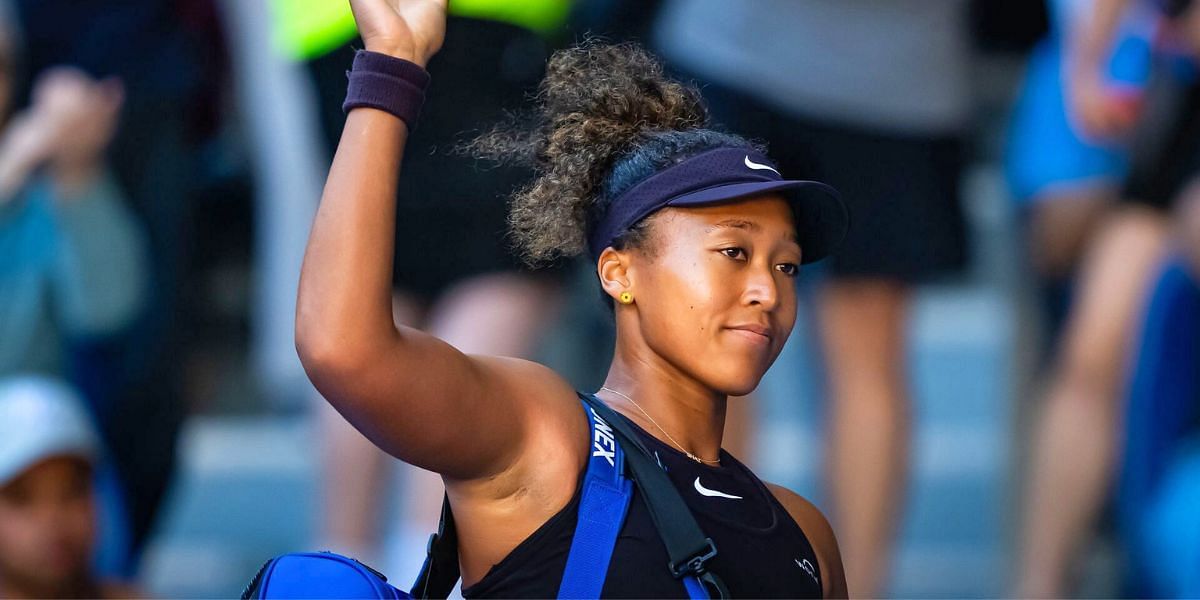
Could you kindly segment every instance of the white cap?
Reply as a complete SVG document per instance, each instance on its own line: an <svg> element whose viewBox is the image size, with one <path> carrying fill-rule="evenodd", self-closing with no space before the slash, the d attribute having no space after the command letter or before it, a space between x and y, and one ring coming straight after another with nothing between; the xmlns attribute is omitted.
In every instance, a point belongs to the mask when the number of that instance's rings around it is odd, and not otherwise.
<svg viewBox="0 0 1200 600"><path fill-rule="evenodd" d="M91 420L74 390L66 384L51 378L32 376L0 378L0 485L4 485L37 463L48 458L66 455L94 460L98 453L99 443Z"/></svg>

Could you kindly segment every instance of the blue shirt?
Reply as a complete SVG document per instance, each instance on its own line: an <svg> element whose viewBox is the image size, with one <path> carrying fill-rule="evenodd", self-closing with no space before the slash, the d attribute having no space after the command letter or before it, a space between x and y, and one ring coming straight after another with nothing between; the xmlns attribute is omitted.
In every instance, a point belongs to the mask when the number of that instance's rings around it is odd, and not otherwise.
<svg viewBox="0 0 1200 600"><path fill-rule="evenodd" d="M109 335L128 323L138 310L146 282L146 260L143 235L139 225L125 206L119 189L109 176L99 180L74 198L63 198L50 178L36 175L14 198L0 201L0 375L28 372L62 375L65 368L64 349L67 340Z"/></svg>

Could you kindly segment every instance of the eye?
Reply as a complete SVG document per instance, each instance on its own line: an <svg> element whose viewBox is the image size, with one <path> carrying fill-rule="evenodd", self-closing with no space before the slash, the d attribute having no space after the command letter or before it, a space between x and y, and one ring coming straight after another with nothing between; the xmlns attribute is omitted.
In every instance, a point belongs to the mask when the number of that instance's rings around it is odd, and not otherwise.
<svg viewBox="0 0 1200 600"><path fill-rule="evenodd" d="M783 264L776 265L776 269L790 277L794 277L798 274L799 268L798 264L792 263L781 263Z"/></svg>
<svg viewBox="0 0 1200 600"><path fill-rule="evenodd" d="M746 257L746 253L742 248L738 247L730 247L719 250L729 258L736 260L741 260Z"/></svg>

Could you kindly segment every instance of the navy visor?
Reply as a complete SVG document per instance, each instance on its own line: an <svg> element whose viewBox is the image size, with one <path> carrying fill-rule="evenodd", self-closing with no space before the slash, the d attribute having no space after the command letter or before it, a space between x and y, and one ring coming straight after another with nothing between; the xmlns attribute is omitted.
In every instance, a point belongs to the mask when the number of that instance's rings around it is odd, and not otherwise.
<svg viewBox="0 0 1200 600"><path fill-rule="evenodd" d="M693 207L729 203L765 193L778 192L791 203L803 258L801 262L807 264L832 254L844 237L849 223L848 213L836 189L820 182L801 180L785 180L765 155L745 148L723 147L703 152L655 174L634 186L613 201L606 214L594 228L588 240L590 253L595 258L631 227L664 206Z"/></svg>

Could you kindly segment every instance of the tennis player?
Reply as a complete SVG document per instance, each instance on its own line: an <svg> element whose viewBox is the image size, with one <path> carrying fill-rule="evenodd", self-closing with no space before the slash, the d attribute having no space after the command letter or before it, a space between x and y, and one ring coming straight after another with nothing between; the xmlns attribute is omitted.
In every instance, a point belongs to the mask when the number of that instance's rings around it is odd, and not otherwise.
<svg viewBox="0 0 1200 600"><path fill-rule="evenodd" d="M846 211L834 191L820 182L786 180L762 149L736 136L705 129L707 113L695 89L666 78L658 61L637 47L588 43L552 56L530 121L500 127L471 144L476 155L533 164L538 176L511 200L511 234L528 260L539 261L588 253L604 297L613 307L617 336L615 352L599 398L634 424L719 552L709 564L735 597L845 597L845 583L834 533L818 510L794 492L763 482L721 447L728 397L751 393L781 350L796 320L795 280L801 265L830 254L846 232ZM403 461L441 474L456 524L464 597L555 597L579 516L580 480L592 451L589 423L574 389L560 376L540 364L506 357L465 355L438 338L393 324L390 300L395 221L398 166L429 80L422 67L443 44L446 0L350 0L366 50L355 57L346 104L349 113L308 244L299 291L295 340L304 367L324 397L375 444ZM666 549L636 491L606 574L605 597L685 597L686 589L668 570Z"/></svg>

